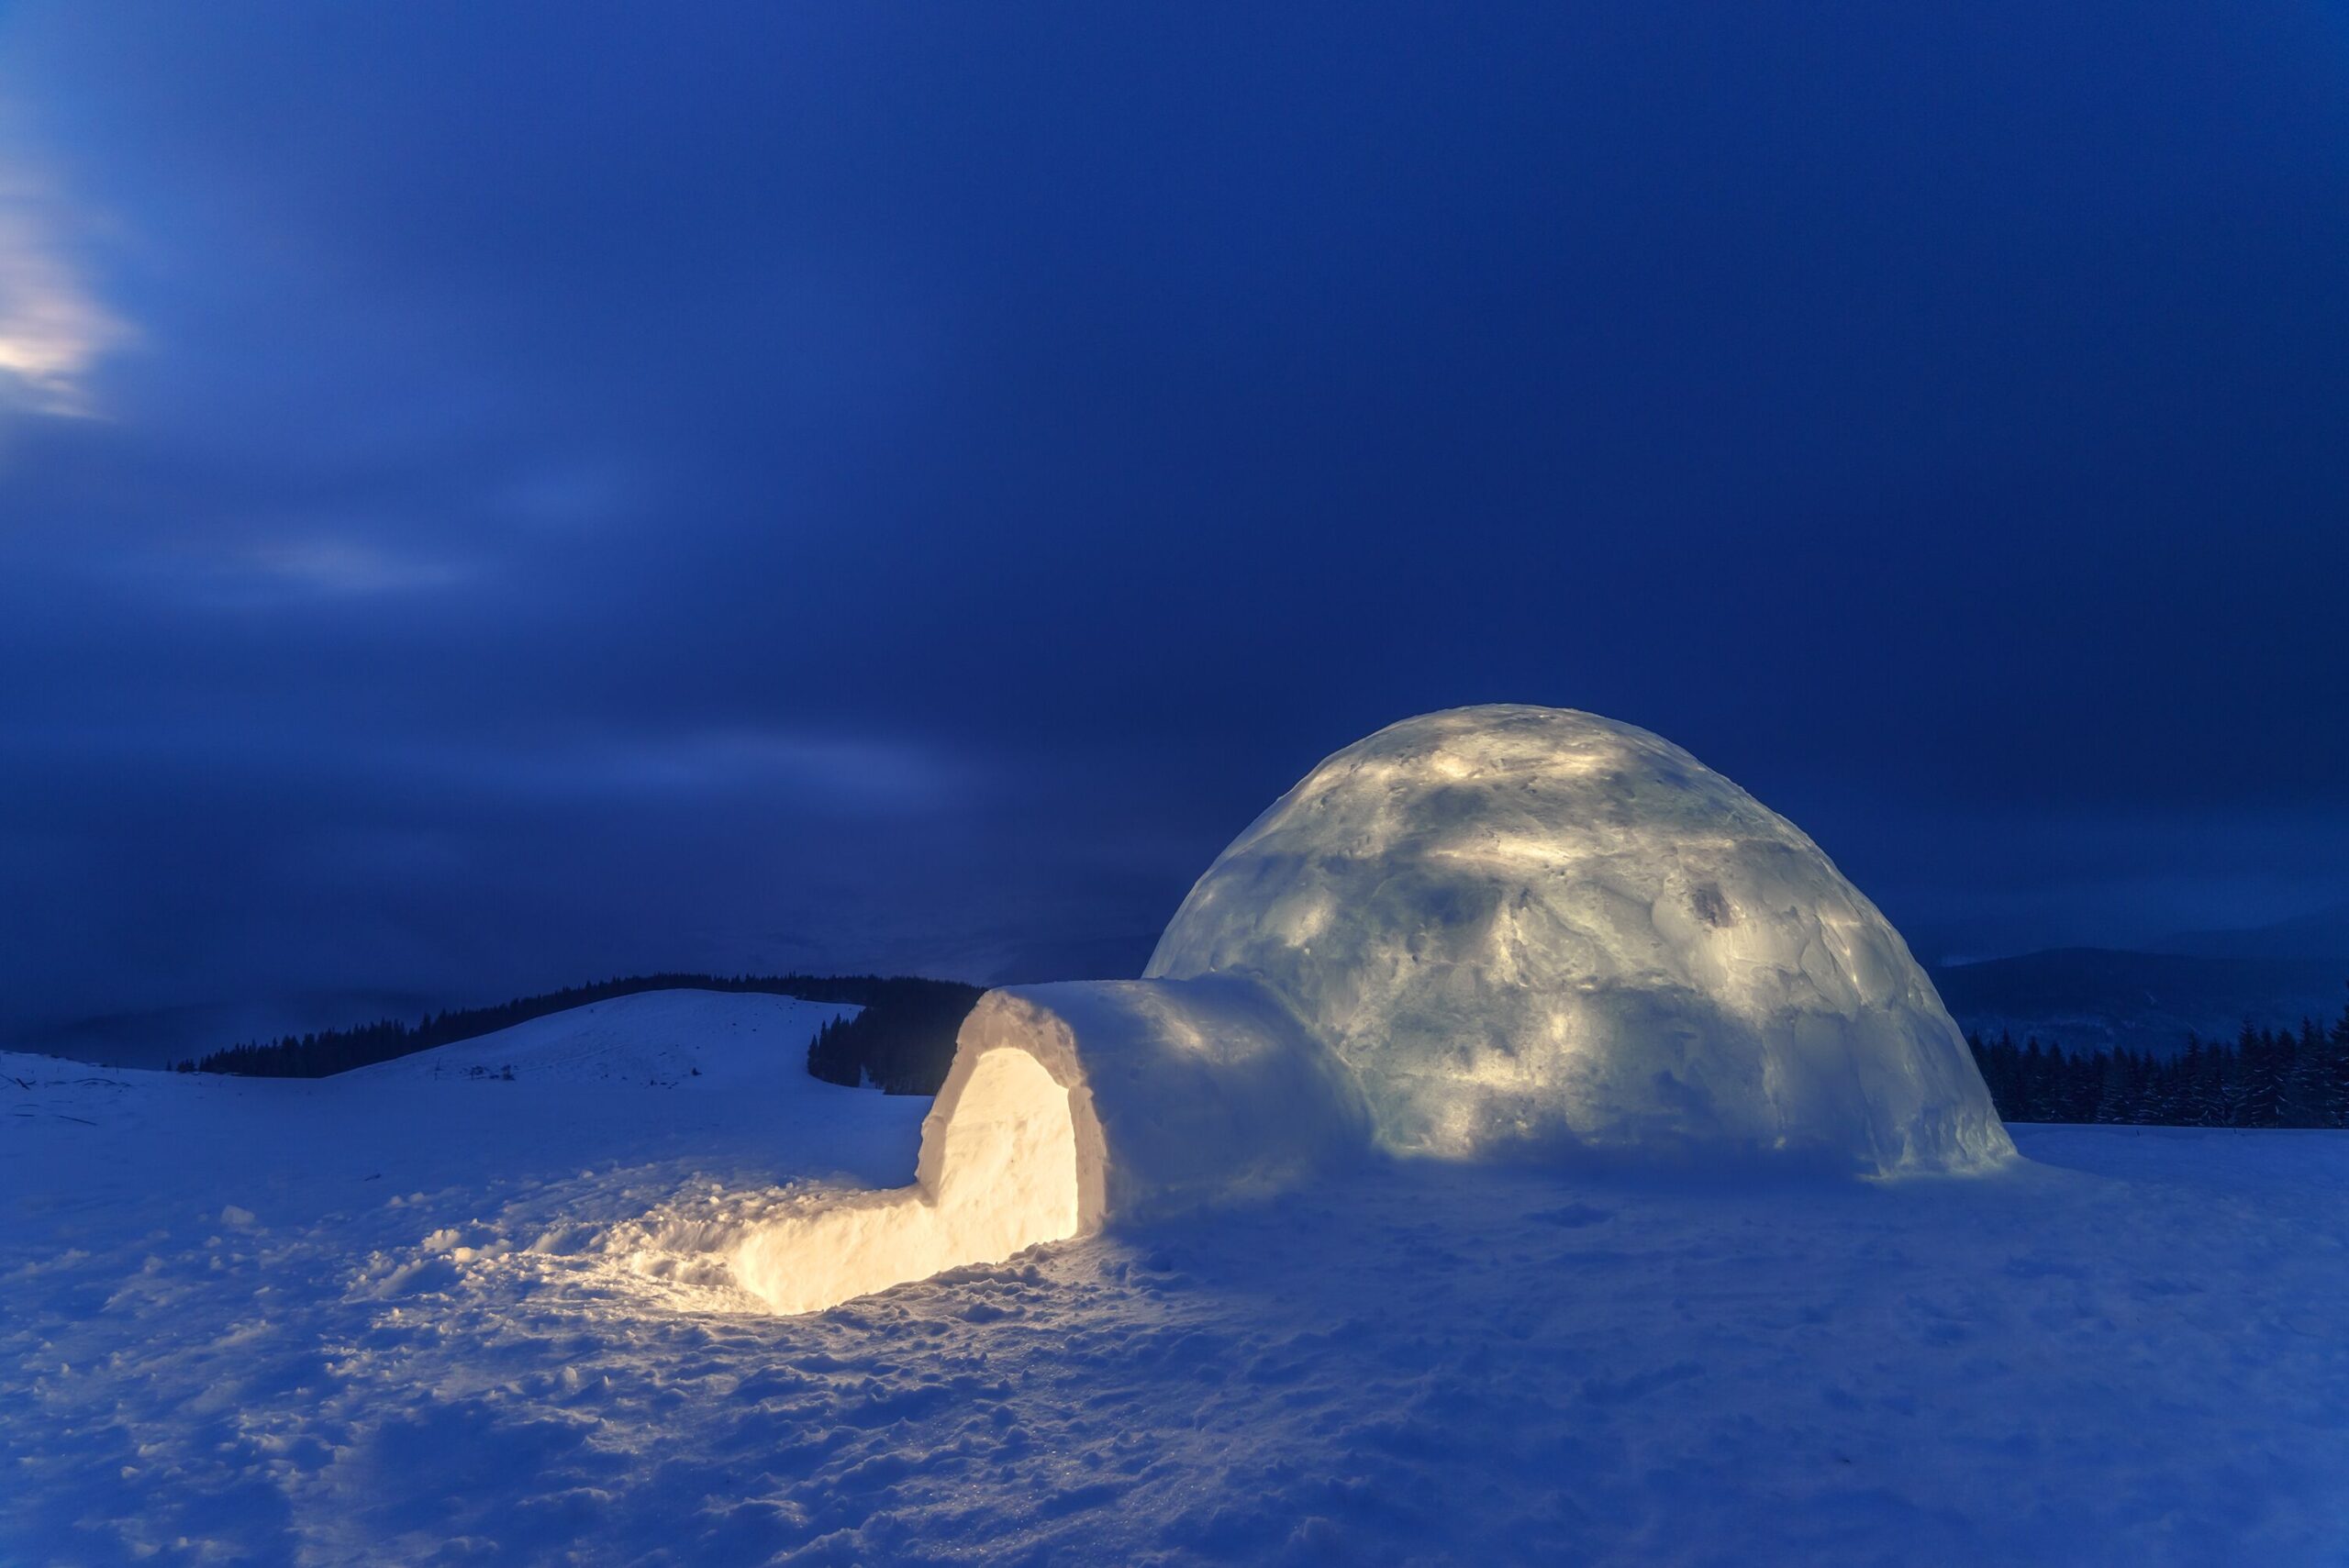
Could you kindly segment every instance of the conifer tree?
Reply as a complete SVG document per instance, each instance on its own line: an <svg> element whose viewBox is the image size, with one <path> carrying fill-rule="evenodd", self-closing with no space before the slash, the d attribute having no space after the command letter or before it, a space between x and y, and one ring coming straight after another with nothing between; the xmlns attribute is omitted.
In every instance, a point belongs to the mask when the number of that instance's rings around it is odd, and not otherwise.
<svg viewBox="0 0 2349 1568"><path fill-rule="evenodd" d="M2335 1076L2330 1044L2312 1018L2304 1018L2293 1055L2293 1063L2281 1095L2279 1125L2295 1128L2317 1129L2339 1126L2339 1107L2335 1095Z"/></svg>

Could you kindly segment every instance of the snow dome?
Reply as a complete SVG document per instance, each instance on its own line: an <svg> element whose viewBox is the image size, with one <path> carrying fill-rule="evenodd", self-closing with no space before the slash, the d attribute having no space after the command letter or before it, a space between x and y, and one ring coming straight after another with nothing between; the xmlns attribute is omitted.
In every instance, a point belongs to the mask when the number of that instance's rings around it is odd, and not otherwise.
<svg viewBox="0 0 2349 1568"><path fill-rule="evenodd" d="M1166 929L1146 972L1151 977L1245 976L1262 984L1356 1073L1384 1142L1399 1150L1465 1158L1544 1141L1616 1151L1787 1154L1875 1173L1978 1169L2013 1154L1960 1033L1898 933L1800 830L1685 751L1644 730L1576 711L1498 704L1439 712L1397 723L1332 755L1275 804L1209 866Z"/></svg>

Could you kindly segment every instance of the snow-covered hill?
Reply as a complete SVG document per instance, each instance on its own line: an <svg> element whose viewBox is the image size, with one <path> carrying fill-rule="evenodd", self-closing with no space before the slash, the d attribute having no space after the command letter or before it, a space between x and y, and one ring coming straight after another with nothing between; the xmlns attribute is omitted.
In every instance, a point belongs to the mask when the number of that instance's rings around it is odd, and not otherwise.
<svg viewBox="0 0 2349 1568"><path fill-rule="evenodd" d="M106 1072L45 1058L0 1059L0 1563L1232 1562L2338 1563L2349 1532L2349 1136L2020 1127L2025 1165L1973 1181L1735 1184L1412 1165L1253 1208L1101 1236L801 1318L770 1317L728 1282L724 1254L749 1222L805 1201L813 1183L907 1181L926 1103L818 1084L799 1069L819 1007L769 996L674 993L623 998L363 1073L309 1083Z"/></svg>
<svg viewBox="0 0 2349 1568"><path fill-rule="evenodd" d="M507 1074L542 1083L732 1090L750 1086L796 1095L802 1090L807 1041L821 1022L858 1012L854 1006L807 1003L786 997L686 989L640 993L573 1008L492 1033L351 1072L338 1078L338 1084L380 1085L420 1080L476 1079Z"/></svg>

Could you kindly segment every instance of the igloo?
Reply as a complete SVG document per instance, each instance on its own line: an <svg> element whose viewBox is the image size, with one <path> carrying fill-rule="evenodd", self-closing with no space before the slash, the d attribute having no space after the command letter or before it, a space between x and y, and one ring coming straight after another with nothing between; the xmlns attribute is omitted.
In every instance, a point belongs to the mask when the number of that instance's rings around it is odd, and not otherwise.
<svg viewBox="0 0 2349 1568"><path fill-rule="evenodd" d="M1898 933L1804 833L1680 749L1641 728L1571 710L1500 704L1440 712L1397 723L1326 759L1218 856L1174 916L1141 980L1025 986L987 993L962 1028L949 1078L925 1123L916 1184L785 1223L745 1243L737 1273L782 1310L801 1310L1114 1223L1248 1198L1328 1173L1371 1150L1453 1161L1583 1154L1681 1165L1776 1163L1876 1176L1983 1172L2015 1157L1961 1035Z"/></svg>
<svg viewBox="0 0 2349 1568"><path fill-rule="evenodd" d="M1149 963L1148 976L1247 975L1276 995L1358 1074L1384 1142L1397 1150L1468 1157L1540 1142L1652 1152L1788 1155L1880 1173L1979 1169L2013 1154L1961 1034L1897 931L1806 835L1730 781L1653 733L1577 711L1497 704L1434 713L1393 725L1325 760L1225 850L1179 907Z"/></svg>

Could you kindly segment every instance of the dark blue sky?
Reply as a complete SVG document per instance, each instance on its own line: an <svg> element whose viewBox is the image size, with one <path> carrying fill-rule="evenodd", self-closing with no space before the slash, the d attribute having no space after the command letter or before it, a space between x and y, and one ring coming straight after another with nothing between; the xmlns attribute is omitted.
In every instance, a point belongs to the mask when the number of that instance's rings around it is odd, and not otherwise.
<svg viewBox="0 0 2349 1568"><path fill-rule="evenodd" d="M1321 754L1411 711L1498 698L1589 707L1675 738L1807 827L1932 958L2266 920L2342 898L2349 853L2349 13L2321 4L1371 6L115 6L73 3L0 12L0 1030L95 1012L393 992L460 1001L646 967L914 967L986 977L1127 968L1225 840Z"/></svg>

